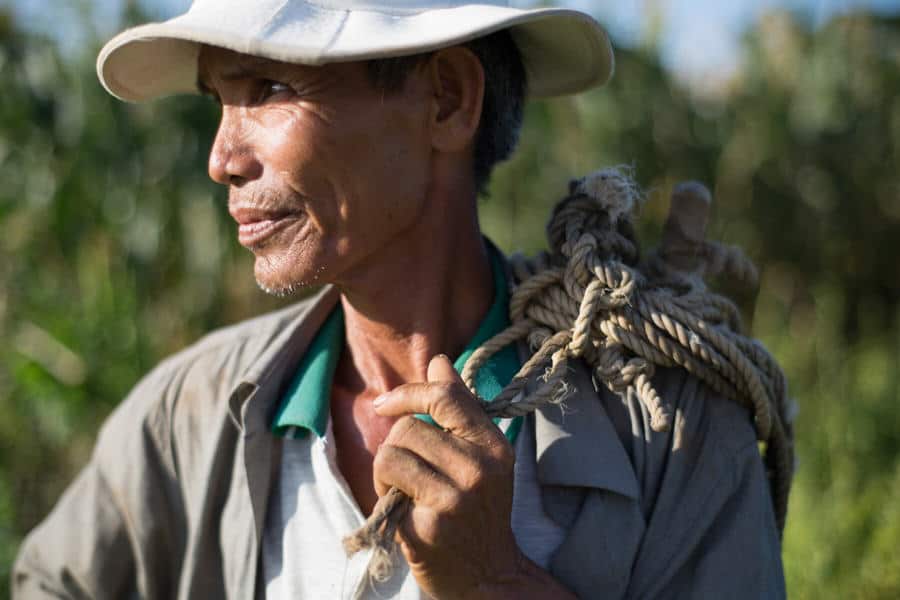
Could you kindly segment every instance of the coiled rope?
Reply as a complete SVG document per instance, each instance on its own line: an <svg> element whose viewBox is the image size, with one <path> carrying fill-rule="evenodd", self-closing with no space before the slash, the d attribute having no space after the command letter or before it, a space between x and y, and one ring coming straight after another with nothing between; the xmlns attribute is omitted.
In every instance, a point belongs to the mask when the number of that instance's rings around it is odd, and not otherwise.
<svg viewBox="0 0 900 600"><path fill-rule="evenodd" d="M544 404L560 404L569 392L565 377L571 361L581 360L592 369L595 379L616 394L632 390L648 410L653 431L664 432L672 428L672 409L652 385L655 367L682 367L720 395L750 408L766 468L778 527L783 531L793 470L792 405L787 396L785 376L771 355L756 341L742 335L739 311L730 300L707 290L702 277L723 274L754 283L757 271L739 249L706 241L690 218L706 220L703 197L706 188L682 188L681 212L699 214L680 216L675 200L662 247L642 262L631 220L642 196L627 166L603 169L571 184L569 194L555 206L546 230L550 249L529 260L517 255L511 258L514 282L510 303L510 327L475 350L463 369L462 378L474 394L476 374L489 357L508 345L525 339L534 352L506 388L483 409L492 417L513 417L528 414ZM408 508L409 498L395 488L380 498L363 527L343 540L348 556L364 548L374 548L368 574L377 581L386 581L393 573L394 535Z"/></svg>

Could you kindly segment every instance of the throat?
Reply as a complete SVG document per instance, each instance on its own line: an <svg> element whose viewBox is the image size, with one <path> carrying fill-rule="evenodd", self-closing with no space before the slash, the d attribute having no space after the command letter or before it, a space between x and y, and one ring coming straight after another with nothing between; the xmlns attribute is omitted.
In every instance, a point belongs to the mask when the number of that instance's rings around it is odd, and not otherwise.
<svg viewBox="0 0 900 600"><path fill-rule="evenodd" d="M366 516L370 515L378 498L375 489L373 478L373 461L378 448L387 436L396 419L379 416L374 412L373 401L378 394L355 386L347 386L338 375L332 385L330 408L338 468L346 481L362 513Z"/></svg>

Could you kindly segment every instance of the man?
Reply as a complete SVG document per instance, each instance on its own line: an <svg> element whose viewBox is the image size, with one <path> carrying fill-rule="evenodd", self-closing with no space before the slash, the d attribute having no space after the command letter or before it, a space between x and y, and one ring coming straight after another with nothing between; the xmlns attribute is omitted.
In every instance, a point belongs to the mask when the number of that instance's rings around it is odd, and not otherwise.
<svg viewBox="0 0 900 600"><path fill-rule="evenodd" d="M743 408L719 399L680 370L661 371L657 383L682 416L677 453L670 434L654 434L635 399L596 391L585 369L573 371L566 414L548 407L527 418L493 424L455 373L470 352L507 325L507 277L503 259L479 232L475 200L495 164L513 151L525 96L570 93L605 82L612 73L612 54L602 28L584 14L562 10L513 10L499 2L315 0L197 0L188 13L169 22L130 29L107 44L98 61L99 76L110 92L129 101L200 89L221 104L221 123L210 153L209 176L229 189L228 209L238 224L239 241L254 253L257 283L270 293L287 294L314 284L328 284L317 297L286 310L217 332L160 365L138 385L103 427L93 458L44 523L25 542L12 579L16 597L117 598L365 598L783 597L778 540L752 426ZM392 485L413 499L397 533L402 553L394 577L377 582L367 576L368 553L346 558L340 544ZM478 394L488 400L509 381L521 358L512 347L479 372ZM429 415L440 428L412 415Z"/></svg>

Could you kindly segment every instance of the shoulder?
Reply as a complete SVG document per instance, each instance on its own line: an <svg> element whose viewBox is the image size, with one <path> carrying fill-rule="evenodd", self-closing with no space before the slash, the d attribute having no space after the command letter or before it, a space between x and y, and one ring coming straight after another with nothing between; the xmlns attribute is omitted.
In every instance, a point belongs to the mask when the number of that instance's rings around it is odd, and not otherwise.
<svg viewBox="0 0 900 600"><path fill-rule="evenodd" d="M235 384L266 350L270 348L285 331L291 325L309 309L317 298L313 297L301 301L288 307L212 331L190 346L164 360L147 375L141 383L177 380L186 373L200 372L214 375L225 384Z"/></svg>
<svg viewBox="0 0 900 600"><path fill-rule="evenodd" d="M615 597L753 597L753 592L739 590L740 585L763 572L776 589L780 572L777 532L750 411L735 401L721 397L696 377L678 368L658 368L651 382L660 396L671 407L674 418L668 431L653 431L649 412L633 389L617 394L591 381L590 368L578 362L569 374L573 395L566 402L567 416L551 409L539 411L536 424L539 469L545 510L558 522L569 523L570 539L560 551L570 565L557 573L582 595L593 597L600 589ZM743 549L747 554L735 569L735 585L716 588L721 593L693 595L690 590L700 580L699 571L714 572L720 561L731 561ZM600 560L606 569L595 569Z"/></svg>
<svg viewBox="0 0 900 600"><path fill-rule="evenodd" d="M673 450L693 451L703 446L714 446L719 454L727 456L743 455L749 447L756 451L756 434L751 410L737 400L727 398L716 392L700 379L681 368L659 369L653 382L664 401L670 404L674 417L672 425L671 443Z"/></svg>
<svg viewBox="0 0 900 600"><path fill-rule="evenodd" d="M723 504L738 490L749 471L758 474L764 471L751 411L739 402L722 396L697 377L680 368L658 368L651 382L662 401L669 405L673 417L668 431L654 431L649 412L633 388L622 394L614 394L601 387L598 396L627 454L638 485L642 511L648 520L661 513L699 513L690 517L701 521L714 514L711 504ZM759 497L768 500L768 488L764 476L760 481Z"/></svg>
<svg viewBox="0 0 900 600"><path fill-rule="evenodd" d="M221 510L229 488L239 436L237 429L228 417L228 400L232 389L248 369L279 344L286 345L294 338L282 335L303 326L303 316L315 300L308 300L282 310L214 331L191 346L165 360L144 377L104 422L91 459L43 522L23 543L15 568L17 591L21 596L39 597L53 592L68 598L77 586L77 596L106 597L117 596L170 597L176 584L170 576L180 572L189 535L201 549L220 540L205 540L208 509ZM84 552L84 548L104 548L106 553Z"/></svg>
<svg viewBox="0 0 900 600"><path fill-rule="evenodd" d="M643 465L649 459L656 459L664 463L669 461L668 455L676 452L687 460L698 460L705 449L714 448L717 456L723 459L745 454L748 448L756 451L756 437L751 410L739 402L722 396L697 377L680 368L657 368L652 380L653 388L670 410L672 417L669 430L656 432L651 426L651 415L634 388L629 388L625 393L615 394L600 386L598 396L633 462Z"/></svg>
<svg viewBox="0 0 900 600"><path fill-rule="evenodd" d="M276 350L286 332L297 323L318 298L311 297L283 309L210 332L192 345L165 359L140 380L104 423L98 441L96 454L112 448L147 452L149 446L157 449L165 463L173 463L172 450L177 432L200 437L228 419L228 399L245 374L265 355ZM104 456L94 456L102 461Z"/></svg>

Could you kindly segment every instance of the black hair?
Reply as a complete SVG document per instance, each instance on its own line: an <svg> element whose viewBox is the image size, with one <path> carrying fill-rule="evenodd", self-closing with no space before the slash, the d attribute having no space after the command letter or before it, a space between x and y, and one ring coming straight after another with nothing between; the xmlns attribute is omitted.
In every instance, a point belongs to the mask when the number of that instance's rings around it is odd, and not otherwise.
<svg viewBox="0 0 900 600"><path fill-rule="evenodd" d="M522 124L527 83L526 71L517 45L508 30L502 30L483 37L475 39L461 45L472 51L481 62L485 77L485 88L482 112L474 148L473 172L476 189L480 195L484 193L495 165L511 156L517 144ZM379 90L385 93L393 93L402 89L409 74L433 53L370 60L367 65L371 82Z"/></svg>

